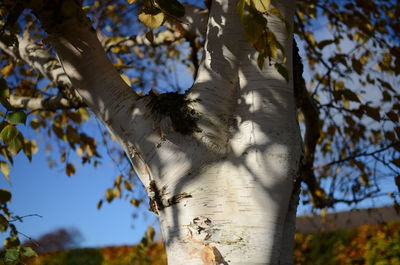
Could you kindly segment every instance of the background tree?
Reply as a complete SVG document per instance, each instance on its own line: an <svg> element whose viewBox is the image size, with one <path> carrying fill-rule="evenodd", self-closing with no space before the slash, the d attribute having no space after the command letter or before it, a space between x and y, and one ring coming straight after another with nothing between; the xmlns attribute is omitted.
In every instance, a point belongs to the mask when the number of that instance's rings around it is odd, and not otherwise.
<svg viewBox="0 0 400 265"><path fill-rule="evenodd" d="M56 1L50 5L45 1L3 1L1 8L3 23L1 39L1 97L4 110L0 136L2 140L0 169L7 179L13 156L22 151L29 159L37 149L36 139L28 139L21 133L22 123L27 123L38 135L43 134L56 140L67 175L75 174L75 168L70 158L74 149L83 162L96 165L101 161L97 141L82 125L90 116L86 104L93 108L94 114L100 117L131 159L139 154L123 138L124 130L148 137L145 150L162 150L167 143L185 141L186 146L197 145L197 140L213 151L209 161L192 160L191 165L223 160L227 150L220 149L220 143L236 133L247 119L258 126L262 125L241 113L242 122L229 119L233 105L225 101L212 103L210 98L235 98L235 88L229 89L236 82L237 60L229 61L230 56L217 48L227 40L222 38L218 41L217 26L209 23L220 23L224 16L218 8L223 2L207 3L199 8L186 4L184 16L180 3L172 1L168 4L161 1L89 1L83 3L83 10L92 21L88 22L74 1ZM269 8L269 1L253 1L240 1L229 9L237 36L228 48L232 53L254 54L254 60L264 72L279 71L273 78L282 87L290 87L294 80L296 101L300 117L304 147L304 157L300 172L303 190L301 201L318 209L328 209L341 202L353 206L366 199L383 196L390 197L396 206L399 194L394 185L382 185L393 181L399 186L399 139L400 135L398 92L400 49L399 44L399 10L397 1L343 1L339 3L327 0L297 1L298 7L294 15L295 25L291 27L291 13L281 6ZM125 81L138 94L128 93L126 88L107 103L118 102L118 95L137 102L136 108L151 109L149 117L138 117L137 127L116 128L103 105L102 78L113 71L104 56L97 60L98 69L73 68L78 59L65 52L63 37L78 47L73 38L95 43L94 34L78 31L66 38L60 24L72 17L87 27L92 26L104 50ZM302 42L308 69L305 82L301 79L302 69L299 57L294 53L294 73L291 74L290 34L279 35L286 26L286 31L295 31ZM183 92L188 89L170 81L173 72L185 66L192 70L197 79L188 97L178 93L158 94L162 92ZM6 247L11 249L18 244L16 231L11 222L13 218L6 206L11 197L9 191L1 190L2 230L11 229L11 236ZM110 201L132 190L134 182L133 173L118 175L113 187L106 191L105 200ZM151 209L156 212L163 209L163 185L150 181L144 182L151 196ZM191 194L179 187L166 204L182 199L189 202ZM204 259L220 257L216 249L200 246L199 255ZM205 54L205 65L224 78L213 77L209 81L199 58L201 53ZM91 43L91 49L82 54L95 59L102 48ZM146 163L132 161L139 176L147 173ZM209 221L192 218L191 224L207 231ZM239 108L248 113L255 113L243 97ZM124 87L114 73L112 87ZM202 135L207 134L191 143L187 134ZM237 50L244 35L248 43L243 50ZM108 134L102 128L103 143L109 145ZM131 202L137 206L142 198L133 195ZM94 97L85 87L98 87ZM150 167L150 171L161 170L164 164L160 162L156 167ZM202 151L191 151L190 156L202 157ZM246 155L263 147L258 146L245 151ZM63 69L52 48L64 62ZM207 87L214 82L218 83L213 90ZM160 151L159 160L169 153ZM118 155L113 147L108 147L109 152ZM286 196L290 195L291 188L289 183ZM291 161L296 164L295 150ZM273 260L278 254L271 250ZM242 164L241 158L237 158L236 164ZM265 77L259 81L269 84ZM208 63L208 58L219 58ZM286 67L284 61L283 50L286 55ZM73 88L81 89L78 95ZM262 95L267 100L272 95ZM204 97L192 97L197 93ZM179 154L173 157L179 162ZM265 16L272 21L266 23Z"/></svg>
<svg viewBox="0 0 400 265"><path fill-rule="evenodd" d="M23 245L31 247L36 253L43 253L53 251L57 251L70 249L79 247L80 244L83 239L82 235L78 229L74 228L60 228L40 236L39 238L25 242Z"/></svg>

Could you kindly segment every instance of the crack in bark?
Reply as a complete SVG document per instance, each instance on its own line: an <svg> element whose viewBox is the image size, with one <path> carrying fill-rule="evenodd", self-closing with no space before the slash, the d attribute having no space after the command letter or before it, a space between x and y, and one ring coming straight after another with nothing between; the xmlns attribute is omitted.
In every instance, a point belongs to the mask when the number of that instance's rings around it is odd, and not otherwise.
<svg viewBox="0 0 400 265"><path fill-rule="evenodd" d="M172 196L167 199L166 198L165 199L167 186L163 186L160 190L157 185L155 180L151 180L147 189L150 200L149 203L149 210L153 212L157 215L165 208L178 203L182 200L186 198L193 198L190 194L185 192L177 194Z"/></svg>

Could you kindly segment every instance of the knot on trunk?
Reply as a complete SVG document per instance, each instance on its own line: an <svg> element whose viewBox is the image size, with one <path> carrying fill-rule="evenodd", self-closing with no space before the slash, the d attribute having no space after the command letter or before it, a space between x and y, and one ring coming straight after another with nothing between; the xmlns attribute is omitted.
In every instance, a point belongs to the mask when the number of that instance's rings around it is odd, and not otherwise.
<svg viewBox="0 0 400 265"><path fill-rule="evenodd" d="M199 132L200 130L197 125L197 121L200 119L200 114L194 109L190 105L193 101L188 99L185 94L181 94L176 92L171 92L160 94L150 91L149 95L145 96L149 98L149 101L147 105L157 122L161 122L160 121L165 118L169 118L171 120L172 126L175 131L180 133L184 135L189 135L195 132Z"/></svg>

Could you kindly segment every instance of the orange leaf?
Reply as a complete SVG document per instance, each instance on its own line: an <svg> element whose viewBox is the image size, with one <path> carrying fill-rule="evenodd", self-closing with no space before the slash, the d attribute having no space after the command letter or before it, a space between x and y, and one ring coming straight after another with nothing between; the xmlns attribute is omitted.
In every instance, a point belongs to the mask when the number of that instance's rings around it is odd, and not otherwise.
<svg viewBox="0 0 400 265"><path fill-rule="evenodd" d="M13 69L13 65L14 64L10 63L0 70L0 73L4 76L2 77L6 77L10 75Z"/></svg>

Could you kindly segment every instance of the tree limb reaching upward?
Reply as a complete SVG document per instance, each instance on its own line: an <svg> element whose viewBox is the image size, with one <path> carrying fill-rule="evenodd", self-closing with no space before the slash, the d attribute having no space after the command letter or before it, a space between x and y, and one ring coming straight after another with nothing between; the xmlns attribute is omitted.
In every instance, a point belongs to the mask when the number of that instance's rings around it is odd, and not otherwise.
<svg viewBox="0 0 400 265"><path fill-rule="evenodd" d="M300 178L308 187L315 203L317 207L331 206L334 200L326 200L326 198L321 197L321 192L322 190L313 170L313 165L315 157L316 148L322 126L322 122L319 118L319 112L314 100L310 95L306 87L305 81L302 75L303 73L303 65L296 42L294 40L293 45L293 67L294 89L296 104L304 116L305 131L304 138L304 151L302 165L300 169Z"/></svg>

